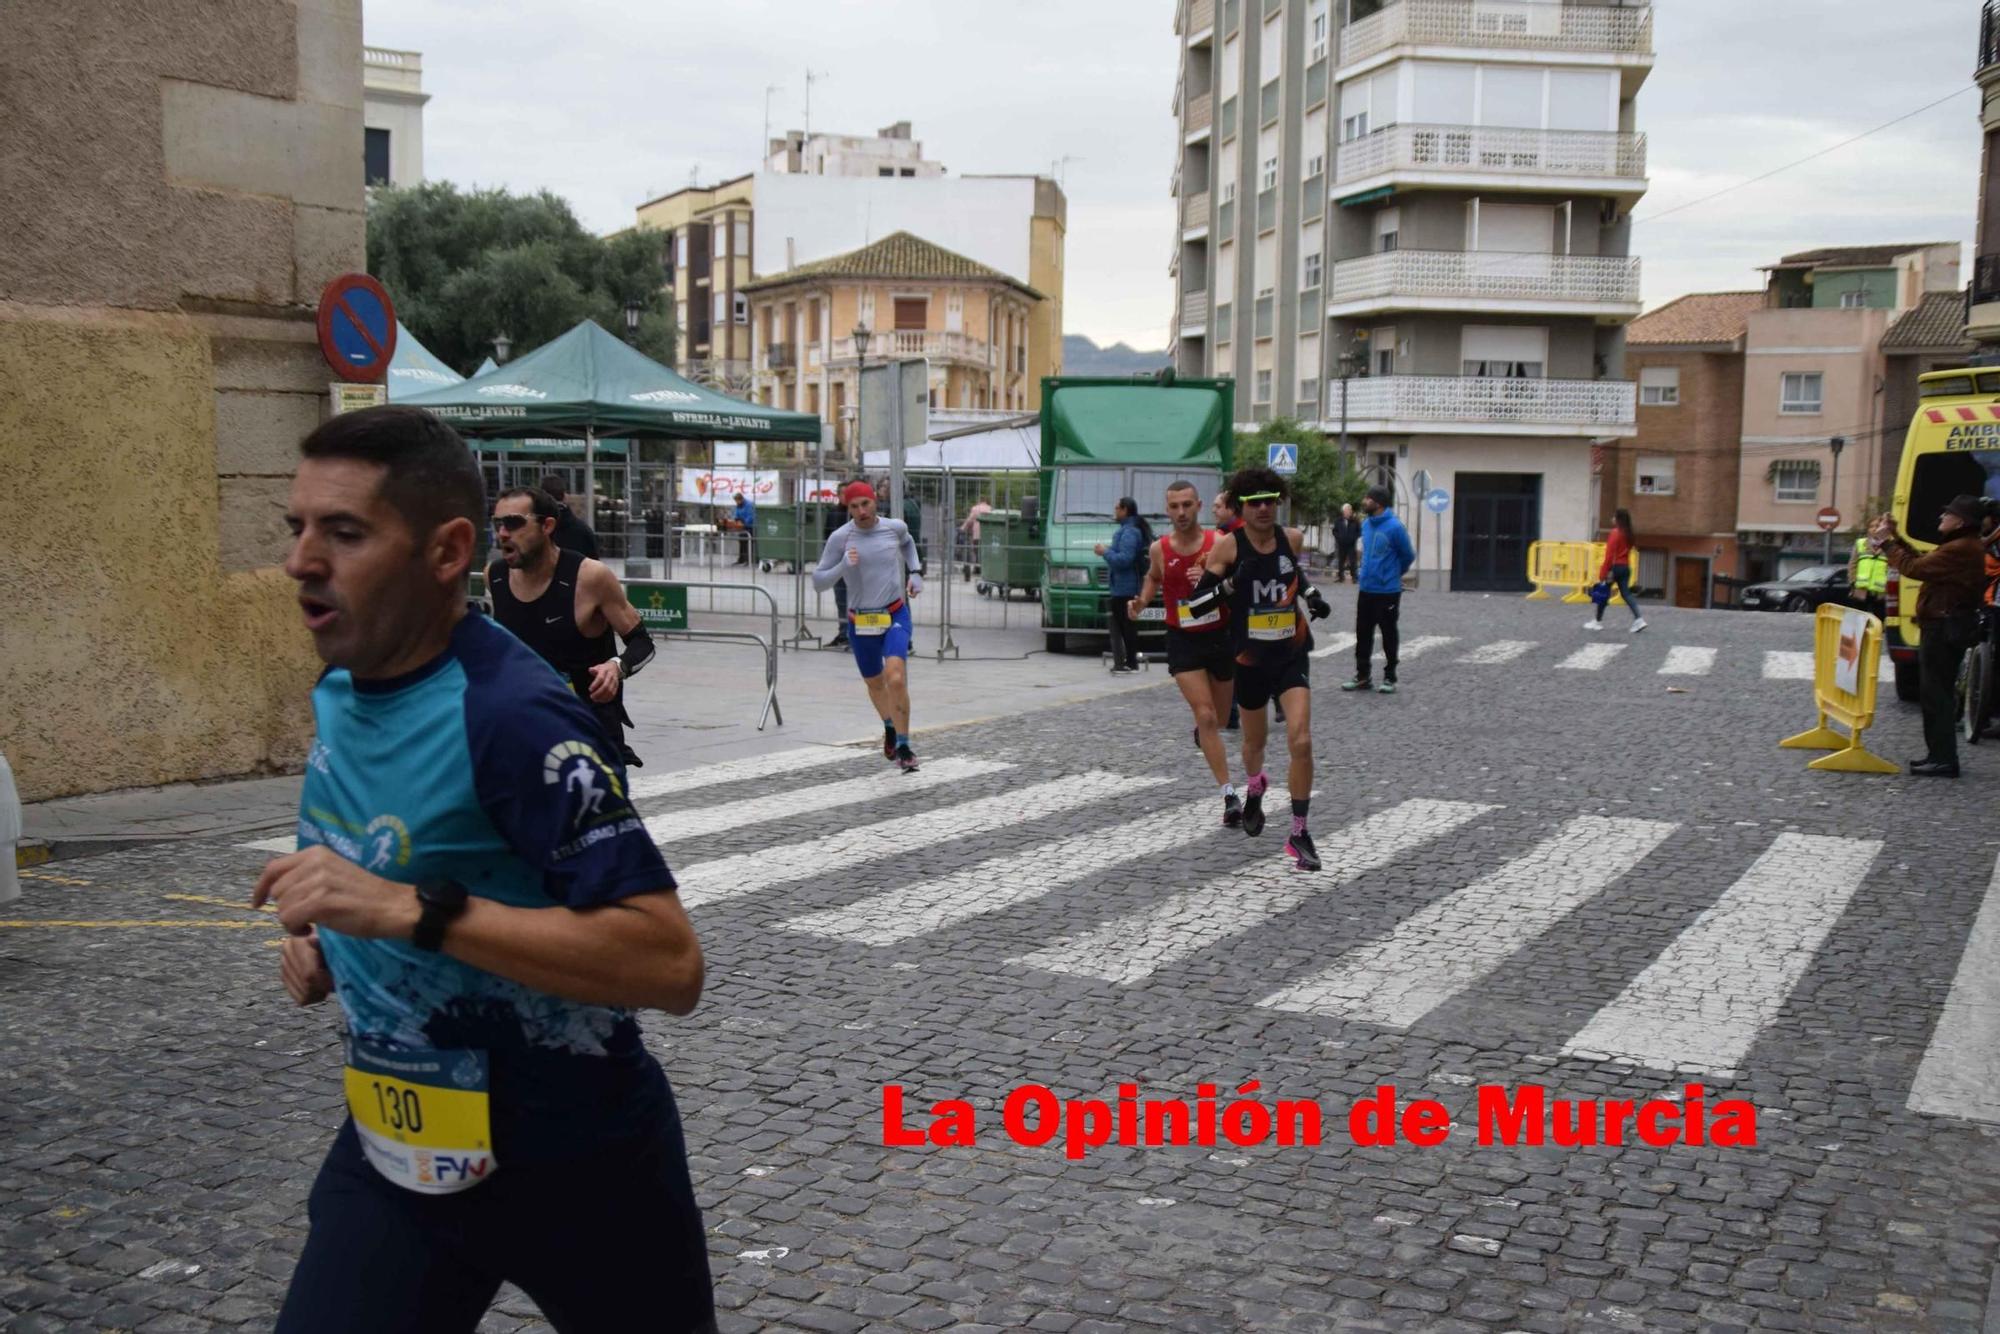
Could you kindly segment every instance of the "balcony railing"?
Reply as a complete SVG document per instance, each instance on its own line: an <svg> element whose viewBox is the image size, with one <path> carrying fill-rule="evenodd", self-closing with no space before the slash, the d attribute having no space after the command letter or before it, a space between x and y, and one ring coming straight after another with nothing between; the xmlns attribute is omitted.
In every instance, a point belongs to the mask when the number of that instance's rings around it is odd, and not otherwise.
<svg viewBox="0 0 2000 1334"><path fill-rule="evenodd" d="M1188 8L1185 29L1190 36L1212 28L1214 23L1214 0L1191 0Z"/></svg>
<svg viewBox="0 0 2000 1334"><path fill-rule="evenodd" d="M1644 134L1416 124L1390 126L1339 146L1336 180L1344 183L1398 171L1641 179L1646 173L1646 143Z"/></svg>
<svg viewBox="0 0 2000 1334"><path fill-rule="evenodd" d="M1182 228L1188 230L1208 225L1210 219L1210 194L1205 192L1185 197L1182 202Z"/></svg>
<svg viewBox="0 0 2000 1334"><path fill-rule="evenodd" d="M1650 5L1624 6L1584 3L1565 4L1526 0L1400 0L1344 28L1341 35L1341 65L1351 65L1400 45L1451 46L1644 55L1652 53L1652 9Z"/></svg>
<svg viewBox="0 0 2000 1334"><path fill-rule="evenodd" d="M1209 312L1209 294L1206 290L1183 292L1180 325L1183 330L1206 326Z"/></svg>
<svg viewBox="0 0 2000 1334"><path fill-rule="evenodd" d="M766 369L775 370L793 369L797 365L795 345L790 344L770 344L766 351Z"/></svg>
<svg viewBox="0 0 2000 1334"><path fill-rule="evenodd" d="M1212 94L1204 93L1189 99L1183 128L1185 134L1191 135L1210 128L1212 123Z"/></svg>
<svg viewBox="0 0 2000 1334"><path fill-rule="evenodd" d="M1238 31L1240 24L1240 0L1223 0L1223 36L1235 35Z"/></svg>
<svg viewBox="0 0 2000 1334"><path fill-rule="evenodd" d="M1256 201L1256 220L1257 230L1261 232L1275 228L1277 220L1277 191L1274 187L1260 192Z"/></svg>
<svg viewBox="0 0 2000 1334"><path fill-rule="evenodd" d="M1969 288L1971 304L1975 305L2000 302L2000 254L1978 255L1974 261L1972 278Z"/></svg>
<svg viewBox="0 0 2000 1334"><path fill-rule="evenodd" d="M1498 426L1590 428L1632 427L1636 420L1636 385L1630 381L1391 375L1328 382L1327 419L1340 418L1342 394L1346 395L1346 418L1349 424L1375 422L1457 425L1461 427Z"/></svg>
<svg viewBox="0 0 2000 1334"><path fill-rule="evenodd" d="M1238 98L1232 96L1222 103L1220 116L1219 137L1225 141L1235 136Z"/></svg>
<svg viewBox="0 0 2000 1334"><path fill-rule="evenodd" d="M1572 256L1484 251L1466 252L1399 250L1336 263L1330 301L1336 305L1403 298L1481 299L1526 302L1598 303L1636 307L1640 300L1640 262L1637 258Z"/></svg>
<svg viewBox="0 0 2000 1334"><path fill-rule="evenodd" d="M938 331L876 330L872 337L868 353L871 359L928 357L933 360L950 360L990 366L990 352L988 343L960 333ZM827 360L830 366L855 365L851 340L843 338L834 345L840 352Z"/></svg>

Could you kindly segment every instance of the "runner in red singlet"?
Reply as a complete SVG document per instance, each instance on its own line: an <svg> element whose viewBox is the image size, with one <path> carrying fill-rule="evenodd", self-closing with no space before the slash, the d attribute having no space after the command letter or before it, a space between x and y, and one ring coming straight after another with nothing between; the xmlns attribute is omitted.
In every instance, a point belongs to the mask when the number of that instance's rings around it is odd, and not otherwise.
<svg viewBox="0 0 2000 1334"><path fill-rule="evenodd" d="M1199 615L1186 608L1218 534L1201 526L1199 497L1191 481L1175 481L1166 492L1166 509L1173 527L1152 546L1148 571L1130 609L1135 620L1158 591L1164 589L1169 671L1191 709L1195 722L1195 739L1223 796L1223 823L1231 828L1240 825L1242 806L1229 778L1227 755L1218 728L1230 711L1236 660L1228 631L1229 608L1218 605Z"/></svg>

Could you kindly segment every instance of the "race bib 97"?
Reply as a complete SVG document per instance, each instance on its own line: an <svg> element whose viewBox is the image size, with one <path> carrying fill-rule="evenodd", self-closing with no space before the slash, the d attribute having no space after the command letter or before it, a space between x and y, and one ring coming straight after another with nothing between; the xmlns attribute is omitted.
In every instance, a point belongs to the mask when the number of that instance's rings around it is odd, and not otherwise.
<svg viewBox="0 0 2000 1334"><path fill-rule="evenodd" d="M1248 634L1251 639L1267 641L1277 641L1291 639L1296 634L1297 613L1295 608L1287 607L1275 610L1255 611L1247 619Z"/></svg>

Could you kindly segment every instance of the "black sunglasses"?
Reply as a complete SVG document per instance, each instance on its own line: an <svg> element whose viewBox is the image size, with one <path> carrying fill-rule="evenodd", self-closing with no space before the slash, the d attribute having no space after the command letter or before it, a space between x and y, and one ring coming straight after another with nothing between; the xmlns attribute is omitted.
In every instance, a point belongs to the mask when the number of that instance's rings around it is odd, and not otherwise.
<svg viewBox="0 0 2000 1334"><path fill-rule="evenodd" d="M494 527L510 532L514 532L520 530L530 522L529 516L511 514L494 516L492 523Z"/></svg>

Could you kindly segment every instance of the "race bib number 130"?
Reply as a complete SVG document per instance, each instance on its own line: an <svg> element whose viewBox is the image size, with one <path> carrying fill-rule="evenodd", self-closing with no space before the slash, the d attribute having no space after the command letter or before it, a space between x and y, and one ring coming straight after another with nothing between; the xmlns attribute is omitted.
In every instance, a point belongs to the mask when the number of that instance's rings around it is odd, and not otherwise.
<svg viewBox="0 0 2000 1334"><path fill-rule="evenodd" d="M448 1194L472 1188L496 1170L490 1131L487 1053L479 1050L400 1050L352 1039L345 1074L346 1101L365 1154L372 1166L391 1182L422 1194Z"/></svg>

